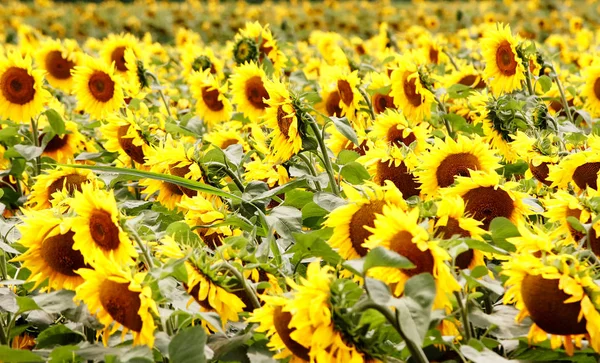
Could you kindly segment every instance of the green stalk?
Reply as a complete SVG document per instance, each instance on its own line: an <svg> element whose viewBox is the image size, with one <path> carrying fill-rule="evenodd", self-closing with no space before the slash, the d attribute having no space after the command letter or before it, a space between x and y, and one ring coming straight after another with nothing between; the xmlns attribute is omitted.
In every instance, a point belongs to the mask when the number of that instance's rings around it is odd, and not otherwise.
<svg viewBox="0 0 600 363"><path fill-rule="evenodd" d="M358 88L359 92L360 92L367 104L369 109L370 114L372 118L372 120L375 120L376 116L375 117L374 109L369 96L368 95L364 90L359 87Z"/></svg>
<svg viewBox="0 0 600 363"><path fill-rule="evenodd" d="M127 226L126 231L130 232L139 248L142 250L145 262L148 268L149 269L153 268L153 262L150 254L148 250L139 236L133 229Z"/></svg>
<svg viewBox="0 0 600 363"><path fill-rule="evenodd" d="M213 268L216 270L223 268L227 269L230 272L239 280L241 285L252 304L254 309L257 309L261 307L261 305L255 292L252 287L248 285L242 273L233 266L227 262L222 262L217 265Z"/></svg>
<svg viewBox="0 0 600 363"><path fill-rule="evenodd" d="M535 95L532 84L531 79L531 75L528 64L525 68L526 68L526 83L528 91L531 97Z"/></svg>
<svg viewBox="0 0 600 363"><path fill-rule="evenodd" d="M561 101L566 112L569 120L573 125L574 123L573 116L572 116L565 94L564 89L561 82L560 81L557 73L553 65L552 64L551 68L554 74L553 80L554 80L557 85L561 98Z"/></svg>
<svg viewBox="0 0 600 363"><path fill-rule="evenodd" d="M465 341L468 342L471 338L472 337L471 332L471 328L470 323L468 317L468 312L465 307L465 305L462 300L462 294L459 292L454 292L460 311L461 317L463 322L465 334Z"/></svg>
<svg viewBox="0 0 600 363"><path fill-rule="evenodd" d="M172 116L170 109L170 106L166 99L165 95L164 94L160 88L159 87L158 91L161 98L165 106L169 117L173 117ZM155 84L160 87L160 82L157 77L157 76L150 72L146 72L146 76L147 75L153 79Z"/></svg>
<svg viewBox="0 0 600 363"><path fill-rule="evenodd" d="M323 156L323 160L328 175L332 190L333 194L339 197L339 190L335 178L332 166L320 129L312 115L305 113L308 119L308 123L313 131L317 140Z"/></svg>
<svg viewBox="0 0 600 363"><path fill-rule="evenodd" d="M38 126L37 122L38 121L33 118L31 118L31 126L32 130L33 144L35 147L39 147L40 143L38 131ZM37 156L35 159L34 164L34 176L40 175L41 171L41 156Z"/></svg>
<svg viewBox="0 0 600 363"><path fill-rule="evenodd" d="M296 155L306 164L306 165L309 169L309 170L314 177L317 177L318 175L314 166L310 160L306 157L306 155L300 153ZM316 182L315 181L315 186L317 190L318 191L322 191L321 186L320 188L320 183Z"/></svg>

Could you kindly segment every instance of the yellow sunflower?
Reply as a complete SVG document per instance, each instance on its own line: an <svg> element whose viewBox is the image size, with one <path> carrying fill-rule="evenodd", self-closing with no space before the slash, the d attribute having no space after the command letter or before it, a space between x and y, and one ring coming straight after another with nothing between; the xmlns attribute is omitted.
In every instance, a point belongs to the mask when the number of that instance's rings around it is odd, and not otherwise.
<svg viewBox="0 0 600 363"><path fill-rule="evenodd" d="M56 210L49 209L40 211L32 211L24 210L23 224L17 226L21 235L19 243L26 247L28 251L10 261L22 261L22 266L32 272L26 280L35 282L34 289L47 280L49 289L57 290L64 289L74 290L79 285L84 282L82 277L77 274L77 269L89 267L84 261L83 255L78 251L74 249L74 233L63 222Z"/></svg>
<svg viewBox="0 0 600 363"><path fill-rule="evenodd" d="M581 92L582 96L585 97L585 109L589 111L593 117L600 117L600 63L595 62L592 66L587 67L582 71L582 75L585 80L585 83Z"/></svg>
<svg viewBox="0 0 600 363"><path fill-rule="evenodd" d="M129 165L131 160L141 165L145 164L146 154L150 152L150 147L143 135L142 130L132 112L128 109L124 118L116 114L111 115L106 119L106 123L100 127L100 131L104 140L103 146L107 151L114 152L118 152L122 160L123 164Z"/></svg>
<svg viewBox="0 0 600 363"><path fill-rule="evenodd" d="M87 149L91 146L86 137L78 131L78 124L72 121L64 120L66 133L61 136L55 134L45 145L42 155L51 158L60 163L66 163L70 160L73 160L77 154ZM39 126L43 127L47 123L47 119L40 117L39 122ZM46 133L41 133L39 137L43 139Z"/></svg>
<svg viewBox="0 0 600 363"><path fill-rule="evenodd" d="M185 211L185 222L200 236L202 240L210 249L215 250L223 244L223 240L227 237L241 234L239 230L232 230L228 225L213 226L208 225L217 224L224 221L227 212L225 206L219 198L213 196L210 200L199 194L194 197L184 197L178 206Z"/></svg>
<svg viewBox="0 0 600 363"><path fill-rule="evenodd" d="M392 85L391 92L394 102L402 111L406 118L414 122L420 122L430 117L431 113L431 105L435 102L435 98L432 92L426 88L421 79L420 71L414 63L407 61L402 61L397 69L394 70L391 75L391 83Z"/></svg>
<svg viewBox="0 0 600 363"><path fill-rule="evenodd" d="M600 352L600 314L596 306L595 296L600 293L600 289L591 276L589 268L582 264L575 258L569 255L547 255L543 260L530 254L519 254L503 264L502 274L509 277L505 284L507 290L503 298L504 304L513 304L520 311L515 320L519 322L529 315L533 323L528 334L529 342L538 343L548 340L549 334L552 349L556 350L563 345L569 357L573 355L576 346L581 348L581 340L587 339L590 345L596 352Z"/></svg>
<svg viewBox="0 0 600 363"><path fill-rule="evenodd" d="M456 70L450 74L445 78L445 83L447 88L457 84L463 85L469 87L476 89L482 89L486 87L486 84L480 71L477 70L473 65L469 64L460 64L460 70Z"/></svg>
<svg viewBox="0 0 600 363"><path fill-rule="evenodd" d="M247 143L248 136L244 126L240 121L229 121L218 125L211 131L205 134L203 138L203 141L211 144L223 150L227 149L230 145L240 145L244 151L248 152L251 148L248 142Z"/></svg>
<svg viewBox="0 0 600 363"><path fill-rule="evenodd" d="M269 159L262 160L257 157L244 165L245 170L244 177L247 180L258 180L263 181L268 184L270 188L285 184L290 181L290 175L284 166Z"/></svg>
<svg viewBox="0 0 600 363"><path fill-rule="evenodd" d="M577 243L585 236L585 232L576 231L567 220L568 217L574 217L582 224L590 223L593 219L593 215L587 206L578 198L563 190L558 190L542 200L545 210L543 214L553 226L551 235L555 238L562 240L562 244Z"/></svg>
<svg viewBox="0 0 600 363"><path fill-rule="evenodd" d="M284 84L278 81L265 81L265 87L270 97L266 101L268 106L264 115L266 126L272 129L270 136L271 140L270 144L271 154L275 161L282 162L289 160L294 155L300 151L302 147L302 139L299 131L300 123L300 115L296 113L290 94Z"/></svg>
<svg viewBox="0 0 600 363"><path fill-rule="evenodd" d="M200 118L202 119L209 129L218 123L230 120L232 109L232 105L226 95L227 87L224 83L221 87L217 78L211 74L210 69L199 72L193 72L189 79L190 89L192 94L196 100L196 111Z"/></svg>
<svg viewBox="0 0 600 363"><path fill-rule="evenodd" d="M23 58L20 54L16 53L9 53L6 58L0 56L0 118L9 119L16 122L29 123L31 119L39 115L42 111L46 102L50 100L51 96L49 92L43 88L44 70L32 70L32 62L30 56Z"/></svg>
<svg viewBox="0 0 600 363"><path fill-rule="evenodd" d="M403 114L395 110L389 110L384 113L377 115L373 125L372 129L369 133L369 138L382 141L391 146L401 147L404 146L411 146L415 153L419 154L426 149L430 126L427 122L416 122L407 120Z"/></svg>
<svg viewBox="0 0 600 363"><path fill-rule="evenodd" d="M322 89L331 89L338 93L339 97L339 101L338 106L341 111L339 117L346 116L349 120L353 120L356 118L355 114L359 107L359 103L364 99L358 89L360 81L358 74L358 71L350 72L346 71L340 67L331 66L333 67L326 67L322 76Z"/></svg>
<svg viewBox="0 0 600 363"><path fill-rule="evenodd" d="M509 25L497 24L497 29L488 31L485 36L481 41L481 47L483 56L486 63L484 71L484 77L488 82L494 94L508 93L521 88L526 78L525 74L526 70L522 61L517 54L516 48L518 44L517 40L513 36Z"/></svg>
<svg viewBox="0 0 600 363"><path fill-rule="evenodd" d="M103 63L88 56L84 58L83 65L75 67L72 73L73 77L73 90L77 98L79 107L89 114L92 118L101 119L106 117L124 105L124 96L122 80L119 76L115 74L114 65L110 66Z"/></svg>
<svg viewBox="0 0 600 363"><path fill-rule="evenodd" d="M99 322L104 325L103 336L103 341L106 346L110 336L122 326L122 340L129 331L133 336L133 345L146 345L153 348L154 340L154 332L156 328L154 316L158 316L158 310L155 302L152 298L152 292L150 287L143 284L146 273L138 273L132 274L127 268L109 260L104 260L92 269L84 268L77 270L85 282L77 287L75 300L84 302L92 314L96 316Z"/></svg>
<svg viewBox="0 0 600 363"><path fill-rule="evenodd" d="M50 208L61 200L64 195L63 193L54 194L58 192L66 191L66 195L71 195L76 191L82 191L82 185L88 183L97 184L98 180L93 172L89 170L64 167L58 167L57 169L45 171L47 172L36 177L35 182L28 197L26 206L34 210L40 210Z"/></svg>
<svg viewBox="0 0 600 363"><path fill-rule="evenodd" d="M520 236L516 237L507 238L507 241L515 245L517 254L529 254L535 256L540 256L544 253L549 254L553 254L556 246L560 244L564 244L564 242L556 243L556 239L552 237L554 233L548 233L541 227L533 224L529 224L525 222L521 222L517 226ZM566 225L568 222L564 221Z"/></svg>
<svg viewBox="0 0 600 363"><path fill-rule="evenodd" d="M120 215L116 202L114 194L103 190L95 190L93 185L84 183L81 187L82 191L75 191L74 198L68 203L77 216L71 218L68 223L75 234L73 248L80 251L84 256L85 261L96 266L97 262L105 259L109 259L122 266L132 263L134 258L138 256L132 242L121 228L119 219Z"/></svg>
<svg viewBox="0 0 600 363"><path fill-rule="evenodd" d="M118 34L110 34L103 42L100 55L106 64L109 65L114 64L114 68L119 74L124 75L127 73L128 69L126 64L125 55L127 49L131 49L137 58L141 57L142 53L142 49L139 44L139 41L132 35L128 33Z"/></svg>
<svg viewBox="0 0 600 363"><path fill-rule="evenodd" d="M381 73L375 72L370 73L371 81L368 88L372 95L371 97L371 101L373 108L375 114L379 114L384 112L388 109L392 109L394 110L398 108L394 103L391 93L391 78L384 72Z"/></svg>
<svg viewBox="0 0 600 363"><path fill-rule="evenodd" d="M72 76L71 72L75 66L79 65L79 60L81 57L81 52L77 44L74 40L66 39L62 41L58 40L50 39L43 43L42 47L36 55L36 61L39 67L47 72L45 77L52 86L68 93L72 92Z"/></svg>
<svg viewBox="0 0 600 363"><path fill-rule="evenodd" d="M249 62L234 68L231 78L231 89L233 97L233 101L237 108L237 111L241 112L252 121L257 122L264 115L268 105L265 101L269 99L269 94L265 87L265 83L267 79L265 72L255 63Z"/></svg>
<svg viewBox="0 0 600 363"><path fill-rule="evenodd" d="M392 204L399 206L404 210L408 208L400 192L390 181L386 181L383 187L371 184L367 185L359 191L348 184L342 184L342 188L348 200L348 203L333 210L328 216L324 225L333 229L333 233L328 242L346 260L359 258L365 256L368 251L363 245L372 233L367 227L373 227L376 215L381 213L385 205Z"/></svg>
<svg viewBox="0 0 600 363"><path fill-rule="evenodd" d="M357 145L343 134L333 125L328 126L326 130L329 135L329 138L325 140L326 146L337 156L341 151L346 150L354 151L361 156L364 156L367 151L372 147L373 141L371 141L370 136L364 126L365 122L360 121L363 116L359 115L357 121L353 122L353 127L356 134L359 144Z"/></svg>
<svg viewBox="0 0 600 363"><path fill-rule="evenodd" d="M560 150L557 146L553 145L553 135L549 134L544 137L534 138L530 137L521 131L517 131L511 146L515 149L518 156L528 163L528 169L524 176L527 178L535 177L541 183L549 186L553 183L548 179L549 173L549 166L557 164L561 158L558 154Z"/></svg>
<svg viewBox="0 0 600 363"><path fill-rule="evenodd" d="M446 188L454 184L455 177L460 176L469 176L472 170L480 170L486 172L491 172L500 167L498 158L489 148L487 144L482 141L480 137L476 136L472 139L462 135L459 135L456 141L448 137L443 141L436 137L434 145L429 151L419 155L420 162L419 170L414 173L421 184L422 193L432 197L436 196L441 188Z"/></svg>
<svg viewBox="0 0 600 363"><path fill-rule="evenodd" d="M565 190L569 185L573 185L577 191L582 191L587 188L598 189L598 182L600 167L600 153L595 148L572 153L562 158L558 164L554 165L549 165L549 175L547 178L548 181L552 182L551 187L557 187Z"/></svg>

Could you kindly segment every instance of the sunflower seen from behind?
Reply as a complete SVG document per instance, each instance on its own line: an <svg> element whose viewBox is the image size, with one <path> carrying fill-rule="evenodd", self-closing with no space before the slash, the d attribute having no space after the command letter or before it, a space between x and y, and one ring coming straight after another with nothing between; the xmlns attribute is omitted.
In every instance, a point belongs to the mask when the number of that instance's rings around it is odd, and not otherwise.
<svg viewBox="0 0 600 363"><path fill-rule="evenodd" d="M490 86L494 94L498 95L502 93L510 93L521 88L526 78L525 74L526 70L522 60L517 53L518 40L512 35L510 25L497 24L496 30L489 30L481 41L481 47L484 59L486 63L484 71L484 77Z"/></svg>

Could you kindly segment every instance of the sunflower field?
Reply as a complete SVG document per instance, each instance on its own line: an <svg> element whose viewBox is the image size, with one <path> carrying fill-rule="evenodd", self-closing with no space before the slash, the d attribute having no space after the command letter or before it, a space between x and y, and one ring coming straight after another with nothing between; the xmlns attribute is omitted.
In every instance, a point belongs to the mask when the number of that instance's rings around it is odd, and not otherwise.
<svg viewBox="0 0 600 363"><path fill-rule="evenodd" d="M373 363L378 362L596 362L600 361L600 7L595 1L501 1L435 2L302 1L249 3L229 1L62 3L43 0L24 2L5 0L0 9L0 362L249 362Z"/></svg>

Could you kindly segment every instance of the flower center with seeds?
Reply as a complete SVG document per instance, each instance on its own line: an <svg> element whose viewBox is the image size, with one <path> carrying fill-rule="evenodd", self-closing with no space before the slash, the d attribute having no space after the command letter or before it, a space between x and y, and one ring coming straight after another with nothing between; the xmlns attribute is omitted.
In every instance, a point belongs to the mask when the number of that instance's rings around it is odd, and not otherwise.
<svg viewBox="0 0 600 363"><path fill-rule="evenodd" d="M273 323L276 331L282 341L289 350L297 357L305 361L310 361L309 353L309 349L308 349L292 339L290 335L297 329L288 327L292 317L291 313L282 311L282 307L278 306L274 308L273 315Z"/></svg>
<svg viewBox="0 0 600 363"><path fill-rule="evenodd" d="M178 164L172 164L170 165L169 166L169 170L171 174L172 175L180 177L185 178L186 176L190 171L190 170L189 166L185 166L179 167L175 166ZM197 195L197 191L189 188L178 185L172 184L173 185L177 187L182 193L189 197L193 197Z"/></svg>
<svg viewBox="0 0 600 363"><path fill-rule="evenodd" d="M375 200L361 206L353 215L349 223L349 235L352 245L352 246L359 256L365 256L369 250L362 246L365 241L373 234L364 227L374 227L374 223L376 214L381 214L385 202L381 200Z"/></svg>
<svg viewBox="0 0 600 363"><path fill-rule="evenodd" d="M340 117L342 113L342 109L339 105L341 100L339 92L331 92L328 97L326 103L326 109L327 113L329 116L333 116Z"/></svg>
<svg viewBox="0 0 600 363"><path fill-rule="evenodd" d="M12 104L24 105L33 100L35 93L35 79L24 69L16 67L9 67L4 73L0 79L0 88L4 97Z"/></svg>
<svg viewBox="0 0 600 363"><path fill-rule="evenodd" d="M511 76L515 74L517 67L517 63L515 55L512 50L511 44L507 41L503 41L498 47L496 51L496 62L497 66L502 73L506 76Z"/></svg>
<svg viewBox="0 0 600 363"><path fill-rule="evenodd" d="M393 98L389 96L389 94L386 95L382 94L375 94L373 97L372 102L374 110L375 113L378 114L383 113L386 109L390 108L391 109L396 109L396 108L393 102Z"/></svg>
<svg viewBox="0 0 600 363"><path fill-rule="evenodd" d="M97 101L104 102L108 102L113 98L115 86L115 83L110 76L106 73L102 71L95 71L90 78L88 82L88 87L91 94Z"/></svg>
<svg viewBox="0 0 600 363"><path fill-rule="evenodd" d="M119 144L123 150L131 159L140 164L144 164L145 160L144 161L145 156L143 151L142 146L133 144L133 137L124 137L129 132L130 125L124 125L119 127L118 132L118 138Z"/></svg>
<svg viewBox="0 0 600 363"><path fill-rule="evenodd" d="M338 80L337 83L338 92L339 92L342 102L348 106L350 106L352 103L354 96L352 89L348 81L344 80Z"/></svg>
<svg viewBox="0 0 600 363"><path fill-rule="evenodd" d="M564 303L564 301L572 297L559 289L559 279L546 279L539 275L528 275L523 278L521 289L522 298L532 320L542 329L548 334L564 335L587 334L585 317L581 321L577 322L581 309L580 302Z"/></svg>
<svg viewBox="0 0 600 363"><path fill-rule="evenodd" d="M438 184L442 189L453 184L456 176L462 176L466 177L470 176L470 171L480 169L481 167L479 160L475 155L468 153L459 153L455 154L450 154L445 157L439 165L436 171L436 177Z"/></svg>
<svg viewBox="0 0 600 363"><path fill-rule="evenodd" d="M44 149L44 152L53 152L61 149L66 145L68 144L69 136L69 134L66 134L62 136L56 135L49 141ZM40 139L44 139L43 138L45 135L43 133L41 136L40 134Z"/></svg>
<svg viewBox="0 0 600 363"><path fill-rule="evenodd" d="M470 233L460 227L459 221L455 218L449 217L445 226L441 226L437 227L436 232L436 236L443 239L450 239L452 236L457 235L461 237L469 237Z"/></svg>
<svg viewBox="0 0 600 363"><path fill-rule="evenodd" d="M127 71L126 63L124 53L125 55L126 47L122 46L119 47L115 48L111 54L111 61L115 63L115 68L121 72L123 72Z"/></svg>
<svg viewBox="0 0 600 363"><path fill-rule="evenodd" d="M412 269L406 269L402 271L405 274L410 277L423 273L429 273L433 274L434 264L433 256L429 250L421 251L416 244L412 242L413 235L407 231L399 231L391 240L389 249L405 257L416 266Z"/></svg>
<svg viewBox="0 0 600 363"><path fill-rule="evenodd" d="M408 146L415 141L416 141L416 137L414 133L410 132L407 136L403 136L404 132L404 129L399 129L395 126L392 126L387 133L387 142L392 145L400 147L403 145Z"/></svg>
<svg viewBox="0 0 600 363"><path fill-rule="evenodd" d="M277 110L277 121L278 127L281 133L282 134L287 138L285 139L289 139L289 133L290 127L292 124L294 115L290 115L284 110L283 106L279 106Z"/></svg>
<svg viewBox="0 0 600 363"><path fill-rule="evenodd" d="M53 200L52 194L63 189L66 189L67 193L72 194L75 190L80 191L82 190L81 185L88 180L85 176L78 174L70 174L65 176L62 176L53 182L48 186L48 190L49 200Z"/></svg>
<svg viewBox="0 0 600 363"><path fill-rule="evenodd" d="M69 231L62 235L58 235L47 238L42 242L40 253L41 256L48 266L54 271L70 277L75 277L79 275L75 271L81 268L87 267L84 261L82 254L78 251L72 248L74 242L73 238L74 234L72 231Z"/></svg>
<svg viewBox="0 0 600 363"><path fill-rule="evenodd" d="M416 87L416 78L414 77L406 80L403 85L404 92L406 97L411 105L415 107L419 107L422 103L422 99L421 94L418 93Z"/></svg>
<svg viewBox="0 0 600 363"><path fill-rule="evenodd" d="M536 166L535 166L531 163L529 163L529 168L532 174L537 180L546 185L549 186L553 183L547 179L549 175L549 171L548 164L547 162L543 162Z"/></svg>
<svg viewBox="0 0 600 363"><path fill-rule="evenodd" d="M202 91L202 97L204 102L208 108L212 111L217 112L223 110L224 106L223 102L219 99L220 93L218 89L213 89L209 90L209 87L203 87L201 93Z"/></svg>
<svg viewBox="0 0 600 363"><path fill-rule="evenodd" d="M463 77L458 81L458 85L459 84L477 89L485 88L485 83L482 78L476 75L468 75ZM479 80L475 85L475 83L479 78Z"/></svg>
<svg viewBox="0 0 600 363"><path fill-rule="evenodd" d="M397 166L394 165L394 163L379 161L377 165L375 180L381 186L385 185L385 180L389 180L393 182L396 187L400 190L405 199L420 194L419 190L421 183L417 182L413 174L409 172L404 162Z"/></svg>
<svg viewBox="0 0 600 363"><path fill-rule="evenodd" d="M260 76L253 76L246 81L245 88L245 94L248 101L254 108L262 110L268 106L263 99L269 99L269 95L263 84L263 82Z"/></svg>
<svg viewBox="0 0 600 363"><path fill-rule="evenodd" d="M139 310L141 306L140 294L129 290L129 284L115 282L107 279L102 282L99 291L99 300L103 307L113 319L128 329L137 332L141 332L143 324L143 322L139 314Z"/></svg>
<svg viewBox="0 0 600 363"><path fill-rule="evenodd" d="M75 63L67 59L63 58L61 51L55 50L50 52L46 55L45 62L45 67L49 74L53 77L60 80L65 80L71 78L71 70L75 67Z"/></svg>
<svg viewBox="0 0 600 363"><path fill-rule="evenodd" d="M119 233L119 229L112 220L110 213L103 210L94 210L89 220L89 228L91 236L95 243L104 251L109 251L117 249L120 244Z"/></svg>
<svg viewBox="0 0 600 363"><path fill-rule="evenodd" d="M507 192L501 189L494 189L494 187L477 187L465 193L462 197L465 202L465 213L472 216L476 220L482 221L483 225L482 228L488 230L492 220L497 217L501 217L510 218L515 208L513 201Z"/></svg>
<svg viewBox="0 0 600 363"><path fill-rule="evenodd" d="M577 186L581 189L586 189L588 186L594 189L597 189L597 183L598 173L600 170L600 162L590 162L582 165L576 168L573 174L573 180Z"/></svg>
<svg viewBox="0 0 600 363"><path fill-rule="evenodd" d="M594 86L593 91L594 89L594 94L596 97L596 98L600 100L600 78L597 78L594 83Z"/></svg>

